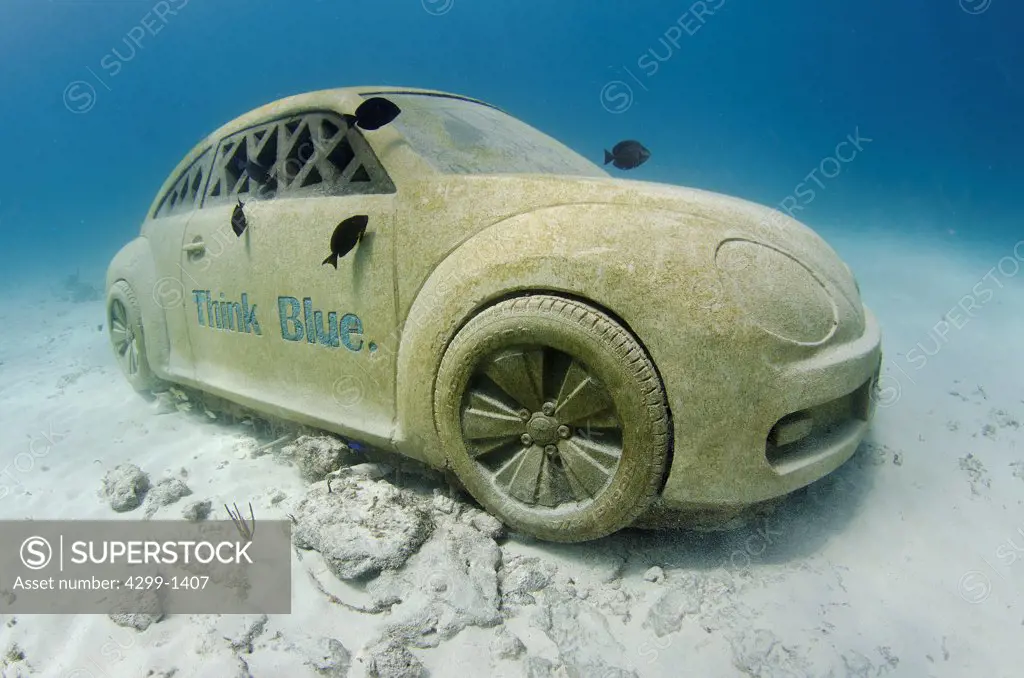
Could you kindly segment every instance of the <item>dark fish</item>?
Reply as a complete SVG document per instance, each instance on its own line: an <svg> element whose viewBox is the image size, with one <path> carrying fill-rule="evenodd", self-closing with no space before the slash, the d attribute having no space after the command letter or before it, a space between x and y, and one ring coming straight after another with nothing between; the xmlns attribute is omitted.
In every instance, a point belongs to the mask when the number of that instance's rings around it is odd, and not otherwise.
<svg viewBox="0 0 1024 678"><path fill-rule="evenodd" d="M235 234L240 237L247 227L246 217L243 210L244 205L239 198L238 203L234 208L231 219L231 224Z"/></svg>
<svg viewBox="0 0 1024 678"><path fill-rule="evenodd" d="M355 124L360 128L366 130L375 130L390 123L400 114L401 110L398 106L389 100L381 97L371 97L358 106L354 114Z"/></svg>
<svg viewBox="0 0 1024 678"><path fill-rule="evenodd" d="M258 183L262 185L267 183L269 178L269 173L267 169L254 161L249 160L246 164L245 168L248 175Z"/></svg>
<svg viewBox="0 0 1024 678"><path fill-rule="evenodd" d="M627 140L618 143L614 146L611 152L604 150L604 165L611 163L616 167L624 170L633 169L639 166L648 160L650 156L650 151L639 142L634 140Z"/></svg>
<svg viewBox="0 0 1024 678"><path fill-rule="evenodd" d="M368 215L357 215L342 221L335 229L331 239L330 246L331 254L322 262L322 266L329 263L337 269L337 262L339 258L344 256L353 249L363 236L368 223Z"/></svg>
<svg viewBox="0 0 1024 678"><path fill-rule="evenodd" d="M258 163L252 160L239 158L235 162L235 166L238 171L247 173L249 177L259 184L266 184L270 177L268 170Z"/></svg>

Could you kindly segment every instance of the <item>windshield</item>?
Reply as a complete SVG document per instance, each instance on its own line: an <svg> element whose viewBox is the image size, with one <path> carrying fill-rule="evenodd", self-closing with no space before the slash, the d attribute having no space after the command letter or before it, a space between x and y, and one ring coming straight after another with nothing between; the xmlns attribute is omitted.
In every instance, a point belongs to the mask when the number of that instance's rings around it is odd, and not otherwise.
<svg viewBox="0 0 1024 678"><path fill-rule="evenodd" d="M604 170L559 142L524 123L494 108L466 100L434 95L387 93L387 98L395 102L403 111L392 123L414 149L440 172L462 174L509 173L536 173L608 177Z"/></svg>

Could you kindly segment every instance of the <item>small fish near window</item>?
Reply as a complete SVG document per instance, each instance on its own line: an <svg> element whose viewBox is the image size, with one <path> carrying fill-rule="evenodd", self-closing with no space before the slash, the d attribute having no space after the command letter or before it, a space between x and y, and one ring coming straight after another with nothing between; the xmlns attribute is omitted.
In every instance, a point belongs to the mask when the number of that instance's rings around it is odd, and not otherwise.
<svg viewBox="0 0 1024 678"><path fill-rule="evenodd" d="M362 240L368 224L369 215L356 215L341 222L334 230L330 243L330 252L321 265L331 264L337 271L338 259L343 257L353 250Z"/></svg>
<svg viewBox="0 0 1024 678"><path fill-rule="evenodd" d="M278 160L278 127L273 123L251 128L224 140L218 149L215 165L206 197L207 201L236 200L242 195L265 199L274 197L278 189L278 182L273 170Z"/></svg>
<svg viewBox="0 0 1024 678"><path fill-rule="evenodd" d="M284 197L378 193L392 193L395 189L389 177L357 130L350 127L342 117L330 112L312 112L286 117L245 130L225 139L218 150L216 164L206 198L212 202L236 201L240 198L261 199Z"/></svg>

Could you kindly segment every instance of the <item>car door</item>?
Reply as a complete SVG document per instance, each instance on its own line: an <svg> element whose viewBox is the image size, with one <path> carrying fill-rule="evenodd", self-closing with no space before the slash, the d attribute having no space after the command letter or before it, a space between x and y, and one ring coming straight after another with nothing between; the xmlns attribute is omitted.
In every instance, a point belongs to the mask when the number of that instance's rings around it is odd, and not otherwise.
<svg viewBox="0 0 1024 678"><path fill-rule="evenodd" d="M189 320L200 343L193 342L200 378L224 390L310 423L368 439L389 439L394 420L394 350L379 350L378 343L395 336L394 257L395 186L361 134L332 111L312 111L268 121L224 139L217 150L205 205L189 225L189 236L219 244L209 269L210 289L199 290L194 300L196 315ZM335 230L349 218L367 216L366 232L353 250L337 258L336 267L328 259ZM245 223L238 236L232 226L232 216L238 204ZM199 325L203 305L210 325Z"/></svg>
<svg viewBox="0 0 1024 678"><path fill-rule="evenodd" d="M222 395L236 395L249 399L256 394L255 383L246 377L240 355L265 350L265 333L253 314L254 301L246 293L250 269L246 246L234 234L231 227L232 207L227 201L210 201L207 195L201 208L193 213L185 228L184 237L178 248L180 285L184 295L184 325L187 333L195 382L200 386Z"/></svg>
<svg viewBox="0 0 1024 678"><path fill-rule="evenodd" d="M179 171L169 189L160 197L144 230L151 249L156 270L152 301L164 312L169 344L168 371L176 377L189 381L194 375L194 366L189 341L186 313L188 309L190 289L182 285L183 273L181 259L183 241L189 223L202 201L203 192L213 160L212 146L199 151L195 159Z"/></svg>

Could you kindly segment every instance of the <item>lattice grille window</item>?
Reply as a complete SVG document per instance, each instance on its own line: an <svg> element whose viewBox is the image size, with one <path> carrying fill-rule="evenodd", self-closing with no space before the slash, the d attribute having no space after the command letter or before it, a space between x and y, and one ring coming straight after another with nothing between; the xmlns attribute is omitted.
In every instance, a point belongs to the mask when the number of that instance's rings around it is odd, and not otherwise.
<svg viewBox="0 0 1024 678"><path fill-rule="evenodd" d="M180 174L177 180L168 192L163 196L154 213L154 217L160 218L188 212L198 207L199 200L209 168L210 163L209 149L207 149L185 170Z"/></svg>
<svg viewBox="0 0 1024 678"><path fill-rule="evenodd" d="M303 195L341 195L355 193L389 193L395 190L392 182L358 131L350 129L338 115L326 112L312 112L281 119L245 130L226 139L220 146L206 196L209 202L232 201L250 196L266 199L278 196L299 197Z"/></svg>

